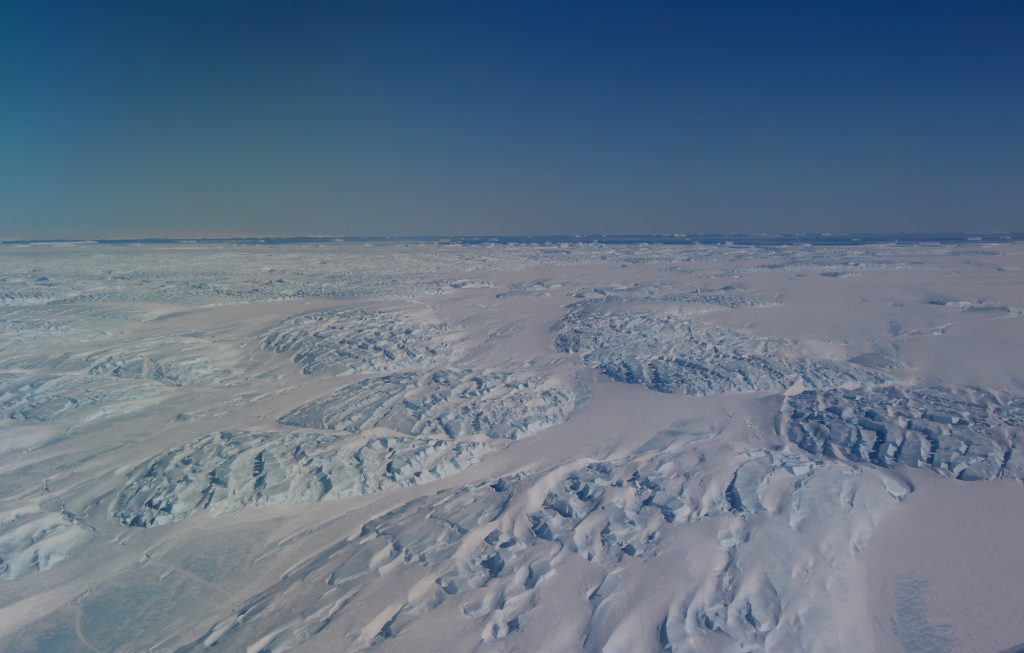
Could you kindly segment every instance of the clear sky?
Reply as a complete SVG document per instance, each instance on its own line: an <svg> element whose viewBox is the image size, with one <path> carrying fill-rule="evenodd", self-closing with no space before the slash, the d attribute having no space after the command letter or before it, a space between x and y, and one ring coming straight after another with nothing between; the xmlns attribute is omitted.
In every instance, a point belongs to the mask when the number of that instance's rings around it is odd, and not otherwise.
<svg viewBox="0 0 1024 653"><path fill-rule="evenodd" d="M0 238L223 234L399 235L688 232L987 231L1024 230L1024 2L641 2L419 1L245 2L8 0L0 7Z"/></svg>

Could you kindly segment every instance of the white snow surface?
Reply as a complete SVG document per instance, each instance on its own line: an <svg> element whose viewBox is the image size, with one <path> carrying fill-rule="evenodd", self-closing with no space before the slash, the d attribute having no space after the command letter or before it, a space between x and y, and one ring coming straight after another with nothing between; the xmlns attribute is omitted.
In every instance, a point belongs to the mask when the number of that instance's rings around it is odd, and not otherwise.
<svg viewBox="0 0 1024 653"><path fill-rule="evenodd" d="M1024 492L1024 244L812 246L389 243L240 244L0 245L0 651L297 651L918 652L1005 651L1024 646L1019 538Z"/></svg>

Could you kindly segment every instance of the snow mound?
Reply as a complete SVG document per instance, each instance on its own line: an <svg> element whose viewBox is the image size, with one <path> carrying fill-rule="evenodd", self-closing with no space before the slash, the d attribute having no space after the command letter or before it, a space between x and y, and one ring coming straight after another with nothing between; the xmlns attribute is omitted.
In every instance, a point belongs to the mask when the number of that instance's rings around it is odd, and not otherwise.
<svg viewBox="0 0 1024 653"><path fill-rule="evenodd" d="M457 441L427 438L397 437L347 437L335 434L303 432L284 433L220 433L208 435L156 458L132 472L132 479L118 495L111 511L124 525L147 527L182 520L201 508L215 515L231 514L248 505L303 505L334 498L363 495L395 487L418 485L442 478L474 463L491 447L487 443L470 440Z"/></svg>
<svg viewBox="0 0 1024 653"><path fill-rule="evenodd" d="M329 396L300 406L280 419L281 424L310 428L320 428L356 432L379 427L410 435L434 435L450 437L481 434L494 438L518 439L565 421L581 401L577 391L560 383L534 376L496 371L479 373L444 369L429 374L407 373L367 379L345 387Z"/></svg>
<svg viewBox="0 0 1024 653"><path fill-rule="evenodd" d="M263 348L281 353L293 353L295 362L308 374L329 371L339 374L390 372L441 365L454 353L459 335L449 326L438 323L428 314L415 315L403 313L354 309L341 311L324 311L304 314L290 318L263 335Z"/></svg>
<svg viewBox="0 0 1024 653"><path fill-rule="evenodd" d="M1024 428L1024 401L1015 397L1004 401L986 391L967 388L912 387L882 386L870 389L807 391L786 399L782 428L785 436L806 451L823 456L841 456L853 461L888 467L899 464L915 467L930 467L944 476L965 480L992 479L1006 477L1024 479L1024 460L1018 447Z"/></svg>

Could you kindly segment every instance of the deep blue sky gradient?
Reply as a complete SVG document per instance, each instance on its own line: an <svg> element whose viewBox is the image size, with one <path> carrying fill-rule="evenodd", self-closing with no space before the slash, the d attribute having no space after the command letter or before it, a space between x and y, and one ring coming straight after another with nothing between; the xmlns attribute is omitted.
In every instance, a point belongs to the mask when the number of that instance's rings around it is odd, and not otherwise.
<svg viewBox="0 0 1024 653"><path fill-rule="evenodd" d="M0 2L0 237L70 237L220 234L483 234L605 232L989 231L1024 230L1024 2L390 2L37 2Z"/></svg>

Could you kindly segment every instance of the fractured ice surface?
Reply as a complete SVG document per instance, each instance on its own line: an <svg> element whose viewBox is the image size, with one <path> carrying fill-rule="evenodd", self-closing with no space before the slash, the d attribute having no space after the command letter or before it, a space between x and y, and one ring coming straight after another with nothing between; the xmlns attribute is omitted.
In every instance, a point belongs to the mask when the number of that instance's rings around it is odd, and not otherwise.
<svg viewBox="0 0 1024 653"><path fill-rule="evenodd" d="M435 322L427 314L409 315L403 313L352 309L309 313L289 319L270 330L263 338L263 347L280 353L292 353L294 359L308 375L328 370L340 374L371 372L388 372L443 364L456 346L458 335L450 327Z"/></svg>
<svg viewBox="0 0 1024 653"><path fill-rule="evenodd" d="M154 381L173 386L199 385L223 383L231 378L239 361L235 351L230 347L217 344L207 338L182 334L111 346L76 354L67 354L31 361L35 365L45 365L60 370L83 371L90 375L115 378Z"/></svg>
<svg viewBox="0 0 1024 653"><path fill-rule="evenodd" d="M1019 316L1024 314L1024 309L1002 304L998 304L983 300L958 300L939 294L931 294L925 298L926 303L935 306L946 306L955 307L964 313L980 315L1001 316Z"/></svg>
<svg viewBox="0 0 1024 653"><path fill-rule="evenodd" d="M409 486L436 480L474 463L489 447L479 441L384 436L356 438L332 434L306 432L280 433L220 433L208 435L167 453L136 469L125 489L120 492L112 508L114 516L125 525L147 527L184 519L200 508L214 514L230 514L247 505L302 505L333 498L364 495L393 487Z"/></svg>
<svg viewBox="0 0 1024 653"><path fill-rule="evenodd" d="M584 361L616 380L641 384L662 392L680 391L697 395L727 392L776 389L783 386L790 372L772 360L778 357L779 342L755 339L738 332L717 327L702 327L672 314L658 314L636 311L613 312L583 311L569 314L557 325L556 347L559 351L584 353Z"/></svg>
<svg viewBox="0 0 1024 653"><path fill-rule="evenodd" d="M584 300L575 306L596 305L607 303L637 301L653 301L683 304L701 305L713 308L730 308L779 305L779 300L762 295L753 294L730 284L717 289L700 287L687 291L681 291L675 285L665 284L635 283L628 286L597 287L577 290L572 296Z"/></svg>
<svg viewBox="0 0 1024 653"><path fill-rule="evenodd" d="M216 382L231 374L233 359L224 356L205 340L180 336L157 343L144 343L135 346L117 347L92 353L83 360L90 374L111 376L119 378L150 379L173 385L187 385Z"/></svg>
<svg viewBox="0 0 1024 653"><path fill-rule="evenodd" d="M679 392L697 396L736 392L762 391L784 389L799 379L812 387L831 387L851 383L880 382L885 377L860 366L824 360L806 360L792 357L790 351L792 344L782 339L757 337L743 332L685 319L671 313L661 314L633 310L618 312L584 310L570 313L556 325L555 347L561 352L583 352L584 361L616 381L641 384L659 392Z"/></svg>
<svg viewBox="0 0 1024 653"><path fill-rule="evenodd" d="M856 254L856 251L844 250L840 249L831 256L822 256L803 259L795 257L784 262L773 263L735 270L734 273L745 274L781 270L797 272L815 272L829 276L854 276L866 271L887 270L905 270L922 267L922 263L906 262L894 262L855 260L835 260L851 254Z"/></svg>
<svg viewBox="0 0 1024 653"><path fill-rule="evenodd" d="M496 294L496 298L521 297L544 297L549 296L551 290L562 287L560 283L546 279L539 279L534 281L512 285L506 290Z"/></svg>
<svg viewBox="0 0 1024 653"><path fill-rule="evenodd" d="M1006 477L1024 479L1024 459L1019 448L1024 428L1024 401L1016 397L1002 401L987 392L968 388L957 388L880 386L871 389L808 391L788 398L783 428L786 436L806 451L827 456L841 455L850 460L888 467L899 464L915 467L930 467L943 475L964 480L991 479Z"/></svg>
<svg viewBox="0 0 1024 653"><path fill-rule="evenodd" d="M849 358L849 362L865 367L879 369L895 369L908 367L901 361L888 355L877 352L869 352Z"/></svg>
<svg viewBox="0 0 1024 653"><path fill-rule="evenodd" d="M63 299L74 294L70 291L50 282L45 276L34 279L26 278L12 278L0 279L0 305L7 306L28 306L45 304Z"/></svg>
<svg viewBox="0 0 1024 653"><path fill-rule="evenodd" d="M281 418L281 423L301 427L333 429L354 432L380 427L411 435L457 436L482 434L495 438L516 439L565 421L579 403L578 391L561 383L529 375L495 371L476 373L471 370L454 370L445 369L427 373L407 373L367 379L345 387L330 396L305 404Z"/></svg>

